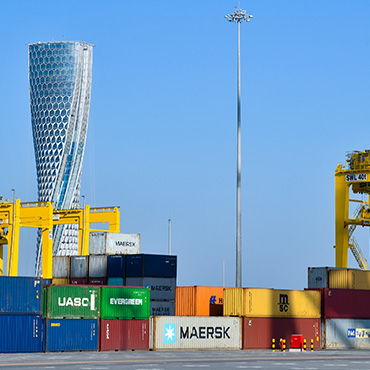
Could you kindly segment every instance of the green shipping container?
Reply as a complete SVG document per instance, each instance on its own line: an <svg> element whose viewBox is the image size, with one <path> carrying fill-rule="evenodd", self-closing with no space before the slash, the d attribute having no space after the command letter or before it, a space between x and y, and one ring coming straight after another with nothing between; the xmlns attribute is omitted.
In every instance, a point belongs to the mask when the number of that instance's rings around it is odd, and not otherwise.
<svg viewBox="0 0 370 370"><path fill-rule="evenodd" d="M108 287L101 287L101 318L106 319L148 319L150 315L150 290L143 288L117 287Z"/></svg>
<svg viewBox="0 0 370 370"><path fill-rule="evenodd" d="M43 317L48 318L77 318L94 319L99 318L100 298L100 288L92 286L64 285L51 285L44 288L43 307Z"/></svg>

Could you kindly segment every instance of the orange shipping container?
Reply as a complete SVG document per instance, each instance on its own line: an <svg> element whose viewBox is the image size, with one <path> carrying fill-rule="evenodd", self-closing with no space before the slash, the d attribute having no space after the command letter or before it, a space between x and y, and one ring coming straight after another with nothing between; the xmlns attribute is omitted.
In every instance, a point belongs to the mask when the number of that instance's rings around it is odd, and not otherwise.
<svg viewBox="0 0 370 370"><path fill-rule="evenodd" d="M223 316L223 295L224 287L191 286L185 287L176 287L176 316Z"/></svg>

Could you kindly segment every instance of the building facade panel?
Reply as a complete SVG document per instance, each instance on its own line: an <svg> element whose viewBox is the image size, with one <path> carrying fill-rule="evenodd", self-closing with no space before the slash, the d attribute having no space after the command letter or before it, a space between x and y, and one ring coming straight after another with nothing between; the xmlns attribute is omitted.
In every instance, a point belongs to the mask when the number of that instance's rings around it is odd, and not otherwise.
<svg viewBox="0 0 370 370"><path fill-rule="evenodd" d="M60 42L41 42L29 44L29 72L31 116L36 165L39 201L52 201L56 209L69 209L79 207L81 174L87 131L90 104L92 69L92 51L93 45L85 42L58 41ZM78 253L78 232L77 225L54 226L53 235L53 254L58 255L72 255ZM41 244L39 235L37 244L36 263L36 274L41 276Z"/></svg>

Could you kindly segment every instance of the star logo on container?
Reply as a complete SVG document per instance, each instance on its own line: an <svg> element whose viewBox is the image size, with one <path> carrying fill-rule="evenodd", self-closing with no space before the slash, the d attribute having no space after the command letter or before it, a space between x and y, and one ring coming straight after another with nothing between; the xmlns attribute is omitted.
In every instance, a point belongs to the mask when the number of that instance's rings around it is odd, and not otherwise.
<svg viewBox="0 0 370 370"><path fill-rule="evenodd" d="M167 344L171 344L176 343L176 324L170 323L165 323L164 326L164 343Z"/></svg>

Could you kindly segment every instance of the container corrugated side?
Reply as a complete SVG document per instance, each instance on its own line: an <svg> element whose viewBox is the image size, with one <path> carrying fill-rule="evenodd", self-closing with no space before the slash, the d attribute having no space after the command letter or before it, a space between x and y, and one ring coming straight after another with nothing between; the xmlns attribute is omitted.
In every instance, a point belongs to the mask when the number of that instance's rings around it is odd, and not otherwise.
<svg viewBox="0 0 370 370"><path fill-rule="evenodd" d="M100 288L92 286L72 285L52 285L47 287L47 307L46 318L79 318L94 319L99 317L100 299Z"/></svg>
<svg viewBox="0 0 370 370"><path fill-rule="evenodd" d="M330 270L329 273L329 288L338 289L347 289L349 288L348 275L348 270L346 269L342 269L338 270Z"/></svg>
<svg viewBox="0 0 370 370"><path fill-rule="evenodd" d="M14 277L0 276L0 314L6 313L35 314L40 315L41 313L42 297L41 299L42 290L41 279L30 277Z"/></svg>
<svg viewBox="0 0 370 370"><path fill-rule="evenodd" d="M70 265L70 274L71 278L87 278L88 276L88 256L73 256L69 258L71 258Z"/></svg>
<svg viewBox="0 0 370 370"><path fill-rule="evenodd" d="M126 256L124 255L108 255L107 258L107 276L110 277L115 277L124 278L126 274Z"/></svg>
<svg viewBox="0 0 370 370"><path fill-rule="evenodd" d="M150 315L153 316L175 316L175 300L169 301L155 301L151 300L150 303Z"/></svg>
<svg viewBox="0 0 370 370"><path fill-rule="evenodd" d="M302 291L296 290L281 290L269 289L245 288L244 291L243 306L244 316L255 317L285 317L308 318L321 318L321 294L319 291L309 290Z"/></svg>
<svg viewBox="0 0 370 370"><path fill-rule="evenodd" d="M226 316L243 316L244 312L243 300L244 298L244 289L242 288L225 288L224 291L224 300L223 315Z"/></svg>
<svg viewBox="0 0 370 370"><path fill-rule="evenodd" d="M322 347L328 349L370 349L370 320L344 319L326 319L322 321Z"/></svg>
<svg viewBox="0 0 370 370"><path fill-rule="evenodd" d="M10 315L2 314L0 317L0 353L19 352L42 352L43 348L42 335L42 317L39 315Z"/></svg>
<svg viewBox="0 0 370 370"><path fill-rule="evenodd" d="M108 277L107 280L107 285L110 286L123 286L125 285L124 280L124 278L118 277Z"/></svg>
<svg viewBox="0 0 370 370"><path fill-rule="evenodd" d="M46 333L44 343L44 349L48 352L57 351L55 352L64 351L98 351L99 343L99 321L92 319L84 319L80 320L76 319L45 319L44 327Z"/></svg>
<svg viewBox="0 0 370 370"><path fill-rule="evenodd" d="M322 289L322 318L337 318L360 319L370 319L370 290L337 289Z"/></svg>
<svg viewBox="0 0 370 370"><path fill-rule="evenodd" d="M149 320L122 320L100 319L100 342L99 347L100 351L137 350L149 350Z"/></svg>
<svg viewBox="0 0 370 370"><path fill-rule="evenodd" d="M176 278L167 278L145 277L126 277L126 286L133 286L144 287L151 290L151 300L175 300L176 294Z"/></svg>
<svg viewBox="0 0 370 370"><path fill-rule="evenodd" d="M348 289L365 290L370 290L370 271L359 270L349 269L348 272Z"/></svg>
<svg viewBox="0 0 370 370"><path fill-rule="evenodd" d="M248 317L243 319L243 344L242 349L272 349L272 339L275 339L275 345L277 350L278 348L280 338L285 339L287 347L285 348L290 348L290 343L291 335L296 334L301 334L306 341L308 350L310 349L311 341L313 339L314 348L317 349L321 348L321 319L293 318L254 318Z"/></svg>
<svg viewBox="0 0 370 370"><path fill-rule="evenodd" d="M51 282L51 284L56 285L64 285L69 284L70 280L66 278L53 278Z"/></svg>
<svg viewBox="0 0 370 370"><path fill-rule="evenodd" d="M69 279L70 277L70 257L68 256L53 256L53 278L60 278Z"/></svg>
<svg viewBox="0 0 370 370"><path fill-rule="evenodd" d="M141 288L119 287L106 286L101 288L101 318L108 319L148 319L150 315L150 290Z"/></svg>
<svg viewBox="0 0 370 370"><path fill-rule="evenodd" d="M223 301L224 297L223 295L224 287L219 287L194 286L190 287L176 287L176 316L210 316L212 312L211 305L223 305Z"/></svg>
<svg viewBox="0 0 370 370"><path fill-rule="evenodd" d="M102 278L107 276L107 256L105 255L90 255L89 258L89 277L92 278Z"/></svg>
<svg viewBox="0 0 370 370"><path fill-rule="evenodd" d="M242 332L241 319L233 317L202 317L158 316L153 318L153 330L151 334L153 338L151 342L154 350L185 349L241 349Z"/></svg>
<svg viewBox="0 0 370 370"><path fill-rule="evenodd" d="M104 255L106 252L106 233L104 232L97 232L91 231L89 234L89 255L93 255L95 254L100 255Z"/></svg>

